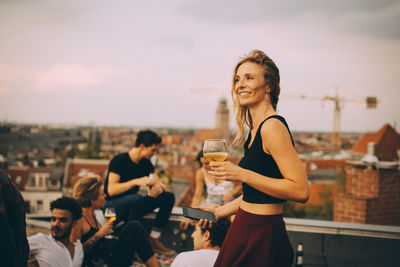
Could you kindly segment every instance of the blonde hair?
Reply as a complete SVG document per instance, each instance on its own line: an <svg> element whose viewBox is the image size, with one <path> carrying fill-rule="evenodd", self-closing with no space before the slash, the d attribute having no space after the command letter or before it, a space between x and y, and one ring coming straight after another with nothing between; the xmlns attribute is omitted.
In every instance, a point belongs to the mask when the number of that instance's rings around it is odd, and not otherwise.
<svg viewBox="0 0 400 267"><path fill-rule="evenodd" d="M279 70L273 60L266 55L263 51L257 50L252 50L249 54L245 56L238 62L233 71L232 86L231 92L235 114L236 114L236 122L238 129L233 143L236 144L241 143L244 132L245 124L251 129L253 128L253 123L250 112L248 107L241 106L235 92L235 77L237 73L238 69L243 63L248 62L253 62L258 64L262 66L265 71L264 76L266 84L270 90L269 96L272 107L276 112L277 104L279 99L280 89L280 81Z"/></svg>
<svg viewBox="0 0 400 267"><path fill-rule="evenodd" d="M82 207L89 207L92 205L91 201L97 199L99 195L99 189L101 188L102 184L102 178L98 176L91 176L87 177L84 177L78 180L73 187L72 196Z"/></svg>

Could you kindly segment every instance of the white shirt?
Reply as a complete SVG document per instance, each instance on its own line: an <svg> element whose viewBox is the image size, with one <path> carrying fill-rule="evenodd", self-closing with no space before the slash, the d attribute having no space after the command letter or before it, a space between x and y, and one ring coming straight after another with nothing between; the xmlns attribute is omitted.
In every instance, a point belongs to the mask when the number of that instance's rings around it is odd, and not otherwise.
<svg viewBox="0 0 400 267"><path fill-rule="evenodd" d="M66 246L61 242L54 239L51 235L52 234L46 235L42 233L39 233L35 235L28 238L30 249L30 255L34 257L38 262L40 267L80 267L82 264L84 256L82 245L79 239L75 244L73 260L71 257L71 255Z"/></svg>
<svg viewBox="0 0 400 267"><path fill-rule="evenodd" d="M170 267L213 267L219 253L219 251L217 250L205 249L199 249L201 250L196 250L187 252L183 252L177 255Z"/></svg>

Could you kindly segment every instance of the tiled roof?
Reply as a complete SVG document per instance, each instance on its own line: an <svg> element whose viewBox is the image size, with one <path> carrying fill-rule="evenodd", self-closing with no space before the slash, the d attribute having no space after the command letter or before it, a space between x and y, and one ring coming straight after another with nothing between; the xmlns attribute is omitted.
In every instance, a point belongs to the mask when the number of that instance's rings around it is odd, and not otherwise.
<svg viewBox="0 0 400 267"><path fill-rule="evenodd" d="M338 166L344 166L346 165L346 161L345 160L331 159L320 159L316 158L318 159L313 159L312 162L317 165L318 169L334 169Z"/></svg>
<svg viewBox="0 0 400 267"><path fill-rule="evenodd" d="M373 134L369 133L364 135L357 144L353 147L352 151L358 153L367 154L367 146L370 141L376 143L376 155L380 160L391 161L397 159L397 150L400 149L400 135L396 132L394 128L388 124L385 124L377 133Z"/></svg>
<svg viewBox="0 0 400 267"><path fill-rule="evenodd" d="M5 170L5 174L6 172L9 176L10 174L11 179L16 186L21 191L25 190L25 187L32 172L33 173L46 173L51 174L52 172L52 168L50 168L36 167L38 168L25 166L21 167L14 167L12 166Z"/></svg>
<svg viewBox="0 0 400 267"><path fill-rule="evenodd" d="M68 159L65 167L64 178L64 187L72 188L77 179L81 178L83 173L93 173L99 175L103 178L105 178L106 171L108 170L109 161L107 160L82 159L77 159Z"/></svg>
<svg viewBox="0 0 400 267"><path fill-rule="evenodd" d="M9 175L10 175L12 181L17 187L20 191L25 190L25 186L28 180L29 176L29 167L25 166L23 167L8 167L10 168L4 170L4 172Z"/></svg>

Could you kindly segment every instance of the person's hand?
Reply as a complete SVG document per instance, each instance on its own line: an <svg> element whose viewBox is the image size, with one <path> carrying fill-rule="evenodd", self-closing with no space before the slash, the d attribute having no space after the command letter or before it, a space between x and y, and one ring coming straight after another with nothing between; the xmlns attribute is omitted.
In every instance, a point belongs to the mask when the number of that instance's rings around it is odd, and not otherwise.
<svg viewBox="0 0 400 267"><path fill-rule="evenodd" d="M134 185L137 186L153 186L155 183L154 179L151 178L147 176L145 177L131 180Z"/></svg>
<svg viewBox="0 0 400 267"><path fill-rule="evenodd" d="M213 179L220 180L226 180L236 182L241 182L243 177L242 176L243 169L229 161L225 161L223 162L210 162L210 164L211 170L207 172L210 174Z"/></svg>
<svg viewBox="0 0 400 267"><path fill-rule="evenodd" d="M194 207L192 208L197 208L202 210L212 212L214 215L217 222L220 219L216 212L216 210L217 208L207 206L207 207L202 206L200 207ZM199 226L204 229L211 228L212 228L213 224L212 222L207 220L208 219L200 219L198 223Z"/></svg>
<svg viewBox="0 0 400 267"><path fill-rule="evenodd" d="M234 195L233 194L233 193L229 191L230 192L225 193L222 197L222 199L225 203L230 201L232 200Z"/></svg>
<svg viewBox="0 0 400 267"><path fill-rule="evenodd" d="M151 187L150 191L149 196L154 198L155 197L156 197L161 194L164 190L164 189L161 185L161 183L156 183Z"/></svg>
<svg viewBox="0 0 400 267"><path fill-rule="evenodd" d="M187 230L188 226L191 224L192 220L188 218L184 219L186 220L180 222L180 226L179 226L181 230Z"/></svg>
<svg viewBox="0 0 400 267"><path fill-rule="evenodd" d="M114 232L113 229L113 222L111 221L109 222L108 222L102 226L99 230L100 231L98 231L94 234L99 237L104 237L108 235L113 233Z"/></svg>

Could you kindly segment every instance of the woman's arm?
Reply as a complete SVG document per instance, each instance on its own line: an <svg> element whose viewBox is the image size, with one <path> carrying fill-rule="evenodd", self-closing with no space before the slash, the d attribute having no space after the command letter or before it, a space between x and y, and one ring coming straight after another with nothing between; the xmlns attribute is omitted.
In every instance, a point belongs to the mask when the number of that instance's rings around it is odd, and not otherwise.
<svg viewBox="0 0 400 267"><path fill-rule="evenodd" d="M204 181L204 175L200 168L198 169L196 173L196 180L195 191L193 199L191 205L192 207L197 206L201 203L203 193ZM184 230L186 230L192 220L188 218L185 219L185 220L180 223L180 228Z"/></svg>
<svg viewBox="0 0 400 267"><path fill-rule="evenodd" d="M107 191L109 195L109 196L113 196L121 194L131 189L136 186L145 185L149 185L153 184L153 181L147 176L141 178L133 179L129 181L121 183L120 181L120 177L121 176L116 173L112 172L109 173L108 182L108 186Z"/></svg>
<svg viewBox="0 0 400 267"><path fill-rule="evenodd" d="M206 207L200 207L200 209L214 213L215 217L217 221L222 218L227 217L236 213L242 200L242 194L241 196L230 202L222 206L216 207L218 208ZM213 223L212 222L207 220L208 219L200 219L198 223L201 227L202 228L212 227Z"/></svg>
<svg viewBox="0 0 400 267"><path fill-rule="evenodd" d="M284 199L292 200L300 202L306 202L309 197L309 192L308 179L304 168L292 144L289 132L282 122L276 119L271 119L261 127L261 133L264 152L270 154L274 159L284 179L265 178L264 176L248 170L244 170L243 181L257 189L274 197Z"/></svg>
<svg viewBox="0 0 400 267"><path fill-rule="evenodd" d="M222 206L216 208L215 211L215 215L217 219L230 216L231 215L235 214L238 209L243 197L241 194L241 196L230 202Z"/></svg>
<svg viewBox="0 0 400 267"><path fill-rule="evenodd" d="M200 168L198 169L196 173L196 178L195 191L194 196L192 201L191 206L198 206L201 202L203 194L204 184L204 175Z"/></svg>

